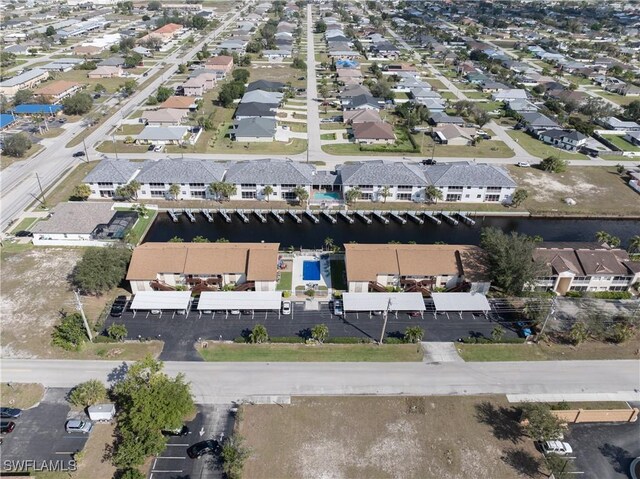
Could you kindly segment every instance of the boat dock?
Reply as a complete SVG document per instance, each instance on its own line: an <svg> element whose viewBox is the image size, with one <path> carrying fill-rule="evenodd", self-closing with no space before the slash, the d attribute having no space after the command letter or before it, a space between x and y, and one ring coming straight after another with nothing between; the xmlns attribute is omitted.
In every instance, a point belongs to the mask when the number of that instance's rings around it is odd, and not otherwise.
<svg viewBox="0 0 640 479"><path fill-rule="evenodd" d="M403 225L406 224L407 220L403 217L401 212L397 211L392 211L388 214L390 214L390 216L397 220L399 223Z"/></svg>
<svg viewBox="0 0 640 479"><path fill-rule="evenodd" d="M228 223L231 223L231 219L229 215L226 210L219 210L219 213L223 216L224 220Z"/></svg>
<svg viewBox="0 0 640 479"><path fill-rule="evenodd" d="M356 211L355 214L361 218L366 224L371 224L372 222L372 221L364 212Z"/></svg>
<svg viewBox="0 0 640 479"><path fill-rule="evenodd" d="M193 213L190 209L184 209L184 212L187 217L188 217L189 221L193 223L196 221L195 217Z"/></svg>
<svg viewBox="0 0 640 479"><path fill-rule="evenodd" d="M236 212L237 214L245 224L249 222L249 219L243 210L237 210Z"/></svg>
<svg viewBox="0 0 640 479"><path fill-rule="evenodd" d="M385 217L381 212L377 211L373 211L372 214L374 216L380 220L383 224L388 224L389 222L388 218Z"/></svg>
<svg viewBox="0 0 640 479"><path fill-rule="evenodd" d="M178 222L178 217L179 213L176 213L176 211L172 209L169 209L167 212L171 219L174 223Z"/></svg>
<svg viewBox="0 0 640 479"><path fill-rule="evenodd" d="M206 209L202 209L201 212L205 217L209 223L213 223L214 220L212 215L210 211Z"/></svg>

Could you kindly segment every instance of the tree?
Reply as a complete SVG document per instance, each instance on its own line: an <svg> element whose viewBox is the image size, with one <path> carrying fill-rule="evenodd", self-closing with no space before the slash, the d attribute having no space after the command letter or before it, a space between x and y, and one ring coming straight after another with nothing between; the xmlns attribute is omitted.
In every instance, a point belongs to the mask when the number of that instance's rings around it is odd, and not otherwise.
<svg viewBox="0 0 640 479"><path fill-rule="evenodd" d="M636 252L636 253L640 252L640 235L634 235L630 240L628 248L628 252L632 253Z"/></svg>
<svg viewBox="0 0 640 479"><path fill-rule="evenodd" d="M191 20L191 25L193 29L198 30L202 30L206 28L208 26L209 22L206 18L203 17L198 15L194 15Z"/></svg>
<svg viewBox="0 0 640 479"><path fill-rule="evenodd" d="M172 184L169 188L169 195L175 200L177 200L180 193L181 189L179 184Z"/></svg>
<svg viewBox="0 0 640 479"><path fill-rule="evenodd" d="M537 245L535 238L514 232L508 234L497 228L491 227L482 229L481 236L481 247L486 251L486 264L489 270L489 274L494 284L508 294L515 295L521 294L526 285L531 284L541 271L541 265L533 261L533 252Z"/></svg>
<svg viewBox="0 0 640 479"><path fill-rule="evenodd" d="M133 467L143 464L147 456L160 454L165 449L166 439L161 435L161 430L180 428L185 417L193 413L195 409L189 384L185 381L184 374L179 374L172 379L163 372L163 363L147 355L146 358L131 365L126 373L125 378L114 385L112 391L119 412L116 443L112 462L118 467Z"/></svg>
<svg viewBox="0 0 640 479"><path fill-rule="evenodd" d="M142 55L136 52L133 52L124 58L124 67L127 68L133 68L137 67L141 63L143 59Z"/></svg>
<svg viewBox="0 0 640 479"><path fill-rule="evenodd" d="M161 103L167 100L174 93L172 89L166 87L160 86L157 91L156 95L155 95L158 102L159 103Z"/></svg>
<svg viewBox="0 0 640 479"><path fill-rule="evenodd" d="M388 197L391 196L391 191L389 186L383 186L378 192L377 194L383 198L383 202L386 203Z"/></svg>
<svg viewBox="0 0 640 479"><path fill-rule="evenodd" d="M619 175L623 175L625 171L625 167L621 164L617 164L616 166L616 170Z"/></svg>
<svg viewBox="0 0 640 479"><path fill-rule="evenodd" d="M117 471L116 474L117 479L146 479L146 475L142 473L136 468L126 468Z"/></svg>
<svg viewBox="0 0 640 479"><path fill-rule="evenodd" d="M309 196L307 189L302 186L298 186L294 188L293 192L298 201L304 206L305 202L308 200Z"/></svg>
<svg viewBox="0 0 640 479"><path fill-rule="evenodd" d="M334 246L334 242L333 238L329 237L326 237L324 240L324 247L328 250L332 250Z"/></svg>
<svg viewBox="0 0 640 479"><path fill-rule="evenodd" d="M350 189L346 191L345 195L345 199L348 205L351 205L361 197L361 191L359 187L351 187Z"/></svg>
<svg viewBox="0 0 640 479"><path fill-rule="evenodd" d="M491 337L492 341L496 342L500 342L501 341L503 337L505 332L503 328L502 327L498 325L498 326L494 327L491 333Z"/></svg>
<svg viewBox="0 0 640 479"><path fill-rule="evenodd" d="M84 408L105 401L107 397L107 390L103 383L100 380L92 379L79 384L71 390L68 396L69 402L75 406Z"/></svg>
<svg viewBox="0 0 640 479"><path fill-rule="evenodd" d="M21 89L16 92L13 99L13 102L15 106L32 102L34 97L33 91L29 89Z"/></svg>
<svg viewBox="0 0 640 479"><path fill-rule="evenodd" d="M97 83L94 88L94 92L99 93L103 93L107 91L106 87L102 84L101 83Z"/></svg>
<svg viewBox="0 0 640 479"><path fill-rule="evenodd" d="M443 194L441 190L434 185L431 185L425 188L425 196L428 201L433 202L437 204L438 200L442 200L443 198Z"/></svg>
<svg viewBox="0 0 640 479"><path fill-rule="evenodd" d="M528 192L526 189L518 188L513 194L511 202L514 207L517 207L521 205L528 197Z"/></svg>
<svg viewBox="0 0 640 479"><path fill-rule="evenodd" d="M183 74L185 74L188 70L188 66L185 64L179 64L178 67L178 73Z"/></svg>
<svg viewBox="0 0 640 479"><path fill-rule="evenodd" d="M223 466L223 471L226 475L228 479L240 479L242 474L244 463L249 456L250 452L247 448L243 446L243 438L235 433L223 443L221 455Z"/></svg>
<svg viewBox="0 0 640 479"><path fill-rule="evenodd" d="M156 0L151 0L146 8L150 11L158 11L162 7L162 3L161 2Z"/></svg>
<svg viewBox="0 0 640 479"><path fill-rule="evenodd" d="M84 344L88 339L86 331L84 327L83 319L79 313L74 313L64 317L61 321L60 324L55 326L52 335L52 344L69 351L77 351L81 349Z"/></svg>
<svg viewBox="0 0 640 479"><path fill-rule="evenodd" d="M136 80L131 79L126 81L120 87L120 91L127 97L131 95L135 91L137 87L137 83Z"/></svg>
<svg viewBox="0 0 640 479"><path fill-rule="evenodd" d="M10 52L3 51L1 52L0 53L0 67L6 68L16 63L16 55Z"/></svg>
<svg viewBox="0 0 640 479"><path fill-rule="evenodd" d="M124 341L128 333L127 327L123 324L114 323L107 329L107 333L110 338L117 341Z"/></svg>
<svg viewBox="0 0 640 479"><path fill-rule="evenodd" d="M624 112L624 116L629 120L634 121L640 121L640 100L634 100L623 108Z"/></svg>
<svg viewBox="0 0 640 479"><path fill-rule="evenodd" d="M313 327L311 331L311 338L320 343L323 343L329 335L329 327L325 324L318 324Z"/></svg>
<svg viewBox="0 0 640 479"><path fill-rule="evenodd" d="M557 173L561 173L566 171L567 165L567 161L552 155L542 160L540 164L541 169L548 172Z"/></svg>
<svg viewBox="0 0 640 479"><path fill-rule="evenodd" d="M237 81L243 83L243 84L247 82L250 76L249 70L245 69L237 69L232 72L232 77L234 81Z"/></svg>
<svg viewBox="0 0 640 479"><path fill-rule="evenodd" d="M265 326L261 324L256 324L249 335L250 342L252 343L259 344L268 341L268 335L267 330Z"/></svg>
<svg viewBox="0 0 640 479"><path fill-rule="evenodd" d="M305 62L299 57L295 57L292 62L292 67L296 69L305 70L307 69L307 66Z"/></svg>
<svg viewBox="0 0 640 479"><path fill-rule="evenodd" d="M268 202L271 194L275 193L274 192L273 188L269 185L267 185L263 187L262 192L263 195L266 196Z"/></svg>
<svg viewBox="0 0 640 479"><path fill-rule="evenodd" d="M585 323L581 321L576 321L571 327L569 333L569 337L574 345L577 346L581 343L588 339L589 335L588 329Z"/></svg>
<svg viewBox="0 0 640 479"><path fill-rule="evenodd" d="M86 293L91 294L99 295L117 286L124 279L131 254L130 249L119 247L94 247L86 250L82 258L75 267L72 273L72 283Z"/></svg>
<svg viewBox="0 0 640 479"><path fill-rule="evenodd" d="M531 438L542 441L556 440L560 435L562 431L562 426L558 418L550 412L549 405L542 403L526 403L521 406L523 419L526 419L527 423L525 429Z"/></svg>
<svg viewBox="0 0 640 479"><path fill-rule="evenodd" d="M327 26L325 22L321 19L315 23L315 33L322 33L326 32L327 28Z"/></svg>
<svg viewBox="0 0 640 479"><path fill-rule="evenodd" d="M224 199L229 200L231 196L235 195L237 193L237 189L236 185L222 181L210 184L208 188L211 193L220 201Z"/></svg>
<svg viewBox="0 0 640 479"><path fill-rule="evenodd" d="M601 231L596 232L595 236L597 241L601 244L605 244L613 248L617 248L622 243L619 237L614 236L603 230L599 230Z"/></svg>
<svg viewBox="0 0 640 479"><path fill-rule="evenodd" d="M63 110L65 114L72 115L81 115L86 113L90 111L93 104L93 100L90 94L83 92L78 92L72 96L67 98L63 102Z"/></svg>
<svg viewBox="0 0 640 479"><path fill-rule="evenodd" d="M477 108L475 108L473 113L473 117L476 124L481 128L490 121L490 117L487 111Z"/></svg>
<svg viewBox="0 0 640 479"><path fill-rule="evenodd" d="M424 329L418 326L410 326L405 329L404 336L404 341L408 343L417 343L421 341L424 337Z"/></svg>
<svg viewBox="0 0 640 479"><path fill-rule="evenodd" d="M32 143L28 136L24 133L21 132L16 134L6 136L4 142L3 153L8 156L19 158L23 157L26 153L31 147Z"/></svg>
<svg viewBox="0 0 640 479"><path fill-rule="evenodd" d="M91 194L91 188L86 184L82 183L75 186L72 193L72 199L86 201Z"/></svg>
<svg viewBox="0 0 640 479"><path fill-rule="evenodd" d="M45 32L45 35L48 37L54 36L56 33L56 31L54 27L52 26L48 26Z"/></svg>

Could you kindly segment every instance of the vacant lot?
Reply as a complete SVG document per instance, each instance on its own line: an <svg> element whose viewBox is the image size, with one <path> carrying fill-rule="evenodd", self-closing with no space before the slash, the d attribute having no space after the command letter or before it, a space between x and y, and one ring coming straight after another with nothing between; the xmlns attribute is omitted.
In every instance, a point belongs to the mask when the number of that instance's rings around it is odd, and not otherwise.
<svg viewBox="0 0 640 479"><path fill-rule="evenodd" d="M0 396L2 399L3 406L24 409L28 409L34 406L40 402L44 395L44 388L42 384L34 383L22 383L18 384L10 383L0 383Z"/></svg>
<svg viewBox="0 0 640 479"><path fill-rule="evenodd" d="M523 206L533 214L546 214L603 215L612 216L640 214L640 202L637 194L627 185L626 180L615 171L615 167L606 168L598 167L571 167L567 172L560 174L549 173L532 168L509 167L510 172L520 187L526 189L530 195ZM573 198L577 203L574 207L564 203L564 198Z"/></svg>
<svg viewBox="0 0 640 479"><path fill-rule="evenodd" d="M245 406L239 429L252 453L245 465L243 476L248 479L269 478L369 478L417 478L458 479L464 477L502 479L546 477L539 472L541 457L515 420L514 412L503 397L386 397L294 398L289 406L269 405Z"/></svg>

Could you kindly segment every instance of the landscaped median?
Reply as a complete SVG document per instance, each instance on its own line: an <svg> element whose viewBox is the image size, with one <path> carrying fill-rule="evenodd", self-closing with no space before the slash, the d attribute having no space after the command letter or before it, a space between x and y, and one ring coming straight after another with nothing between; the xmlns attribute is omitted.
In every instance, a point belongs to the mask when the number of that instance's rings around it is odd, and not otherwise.
<svg viewBox="0 0 640 479"><path fill-rule="evenodd" d="M421 361L423 357L423 348L418 344L385 344L381 345L371 344L283 344L279 343L255 344L221 343L210 341L199 346L198 351L206 361L223 362L414 362Z"/></svg>

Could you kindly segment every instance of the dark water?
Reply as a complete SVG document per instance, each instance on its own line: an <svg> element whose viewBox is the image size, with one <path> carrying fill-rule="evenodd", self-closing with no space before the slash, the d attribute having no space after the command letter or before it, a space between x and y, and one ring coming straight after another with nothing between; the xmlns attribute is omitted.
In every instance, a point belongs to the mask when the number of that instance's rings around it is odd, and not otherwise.
<svg viewBox="0 0 640 479"><path fill-rule="evenodd" d="M421 226L409 219L404 226L392 219L387 226L374 219L368 226L355 216L353 225L339 217L335 226L321 216L317 225L304 216L302 224L297 224L290 216L284 216L285 221L281 225L271 216L264 225L253 214L246 225L233 213L231 223L227 223L217 214L213 223L208 223L201 214L196 214L196 222L191 224L184 215L179 216L179 223L173 223L165 212L161 212L145 237L144 242L164 242L177 235L188 242L196 236L203 236L212 241L223 238L233 242L278 242L282 249L292 245L296 248L322 248L325 238L331 237L337 245L352 241L359 243L387 243L394 240L403 243L411 241L426 244L440 242L451 244L479 244L481 229L486 226L495 226L507 232L515 231L531 235L539 235L546 241L595 241L595 232L603 230L621 238L622 245L626 246L631 236L640 234L640 220L559 219L506 218L502 217L477 217L475 226L468 226L462 223L454 226L443 221L439 226L427 220Z"/></svg>

